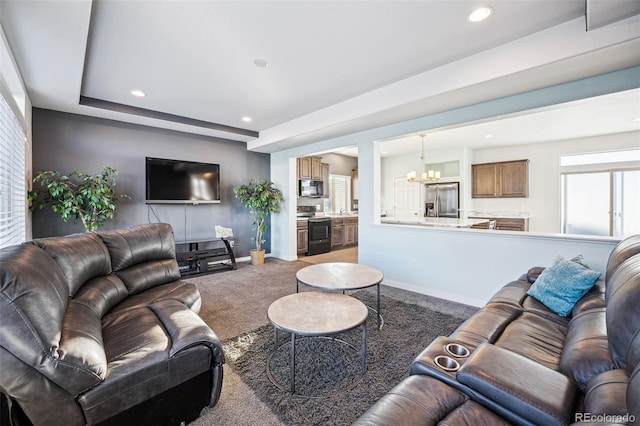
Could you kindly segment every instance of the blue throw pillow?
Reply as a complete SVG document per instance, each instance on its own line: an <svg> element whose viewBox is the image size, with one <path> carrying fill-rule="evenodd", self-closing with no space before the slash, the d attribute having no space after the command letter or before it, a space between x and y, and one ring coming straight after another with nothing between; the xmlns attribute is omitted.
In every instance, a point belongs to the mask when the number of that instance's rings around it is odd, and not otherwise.
<svg viewBox="0 0 640 426"><path fill-rule="evenodd" d="M565 317L570 314L576 302L591 289L601 274L589 269L581 256L570 260L566 260L561 256L557 256L552 266L545 269L526 293L541 302L551 310L557 314Z"/></svg>

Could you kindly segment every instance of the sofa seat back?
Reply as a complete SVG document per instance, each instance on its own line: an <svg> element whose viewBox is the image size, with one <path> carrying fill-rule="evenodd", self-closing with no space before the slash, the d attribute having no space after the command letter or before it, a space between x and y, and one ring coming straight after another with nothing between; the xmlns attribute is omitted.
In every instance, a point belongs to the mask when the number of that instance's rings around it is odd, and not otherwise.
<svg viewBox="0 0 640 426"><path fill-rule="evenodd" d="M180 274L177 262L175 258L175 243L173 233L170 224L152 223L121 230L99 232L98 234L108 249L111 257L111 266L115 274L122 279L130 295L136 294L156 286L172 282L180 279Z"/></svg>

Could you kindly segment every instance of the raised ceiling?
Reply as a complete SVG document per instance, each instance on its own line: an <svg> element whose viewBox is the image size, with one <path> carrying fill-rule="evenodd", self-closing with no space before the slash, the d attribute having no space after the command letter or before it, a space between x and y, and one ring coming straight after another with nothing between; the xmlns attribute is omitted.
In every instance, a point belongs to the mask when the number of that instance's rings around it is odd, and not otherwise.
<svg viewBox="0 0 640 426"><path fill-rule="evenodd" d="M638 46L638 20L627 22L622 29L603 28L581 40L563 40L570 47L548 45L549 52L534 51L555 35L584 28L585 0L556 0L489 1L495 13L484 23L471 23L466 19L478 1L129 1L83 0L67 1L3 0L0 4L2 25L34 106L154 126L247 142L250 149L269 152L410 118L494 96L506 95L640 64L640 55L629 55L629 49ZM574 51L585 55L605 49L613 50L612 61L594 61L587 67L568 67L559 73L556 65ZM188 119L180 122L117 111L79 104L82 97ZM533 49L510 65L491 60L505 55L514 43ZM200 127L191 120L223 125L222 129ZM476 64L471 78L461 71L466 63ZM136 88L147 94L139 99L129 93ZM517 74L505 86L497 81ZM267 67L256 66L256 59L267 61ZM554 58L553 49L565 49Z"/></svg>

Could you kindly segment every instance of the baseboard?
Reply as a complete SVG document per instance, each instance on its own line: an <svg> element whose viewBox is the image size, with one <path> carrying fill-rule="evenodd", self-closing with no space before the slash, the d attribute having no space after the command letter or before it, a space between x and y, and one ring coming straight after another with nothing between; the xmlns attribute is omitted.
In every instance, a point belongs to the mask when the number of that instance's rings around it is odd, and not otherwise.
<svg viewBox="0 0 640 426"><path fill-rule="evenodd" d="M422 287L386 279L385 278L381 284L417 293L444 299L463 304L478 307L483 307L486 303L486 301L473 298L464 297L457 294L430 289L426 289Z"/></svg>
<svg viewBox="0 0 640 426"><path fill-rule="evenodd" d="M241 258L236 257L236 262L247 262L251 260L251 258L250 256L246 256L244 257L239 257ZM270 253L265 253L265 258L273 257L274 256ZM297 260L297 257L296 257L292 259L284 259L287 260Z"/></svg>

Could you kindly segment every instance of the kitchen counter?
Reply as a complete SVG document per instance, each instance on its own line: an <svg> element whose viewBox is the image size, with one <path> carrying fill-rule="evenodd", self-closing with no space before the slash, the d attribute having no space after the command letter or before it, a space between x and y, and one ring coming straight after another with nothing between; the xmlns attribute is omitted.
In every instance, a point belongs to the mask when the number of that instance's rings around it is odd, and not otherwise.
<svg viewBox="0 0 640 426"><path fill-rule="evenodd" d="M474 219L452 218L446 218L424 217L420 218L414 217L381 217L381 223L386 224L392 224L413 225L437 227L448 228L469 228L472 226L487 223L489 219Z"/></svg>
<svg viewBox="0 0 640 426"><path fill-rule="evenodd" d="M527 212L487 212L471 211L469 212L465 212L466 215L471 218L481 218L494 219L498 218L509 219L513 219L517 218L528 219L530 214Z"/></svg>

